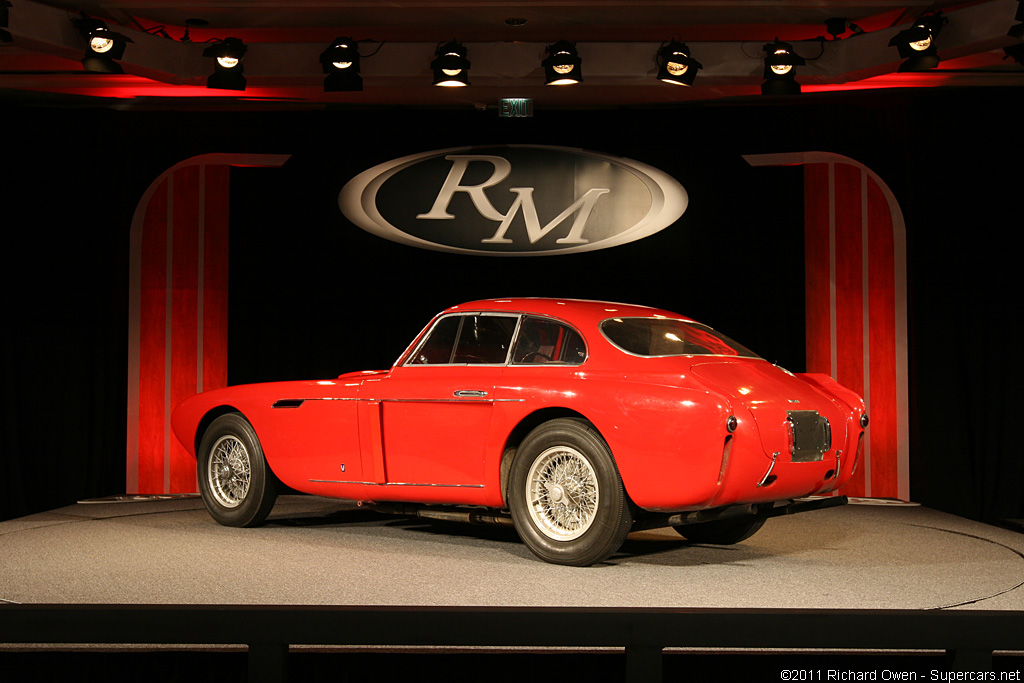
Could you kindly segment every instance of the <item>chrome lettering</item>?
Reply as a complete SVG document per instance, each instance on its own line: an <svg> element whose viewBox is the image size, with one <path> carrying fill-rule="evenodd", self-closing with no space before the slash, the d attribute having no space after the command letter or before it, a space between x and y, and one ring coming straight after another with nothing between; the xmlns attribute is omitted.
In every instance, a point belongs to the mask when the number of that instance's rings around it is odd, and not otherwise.
<svg viewBox="0 0 1024 683"><path fill-rule="evenodd" d="M503 220L505 217L495 209L486 196L483 190L502 182L511 173L511 163L503 157L488 155L446 155L445 159L453 162L448 175L429 213L416 215L417 219L453 219L454 215L447 213L448 206L456 192L464 192L468 194L480 214L486 218L497 221ZM460 183L471 161L484 161L493 164L494 170L490 178L479 185L468 185L463 187Z"/></svg>
<svg viewBox="0 0 1024 683"><path fill-rule="evenodd" d="M611 191L607 188L592 188L544 226L541 226L533 196L534 187L509 188L517 196L507 213L502 215L491 203L484 190L500 183L511 174L511 163L503 157L492 155L453 155L444 156L452 166L429 212L415 215L417 219L440 220L455 219L454 215L448 212L448 207L456 192L465 192L470 198L480 215L487 219L501 222L492 238L481 239L481 243L514 243L505 236L512 222L521 209L530 244L535 244L574 213L575 217L568 235L555 241L559 244L585 244L590 241L581 236L588 219L599 197ZM476 185L463 185L462 181L470 163L475 161L492 163L493 171L488 179Z"/></svg>
<svg viewBox="0 0 1024 683"><path fill-rule="evenodd" d="M582 233L596 202L601 195L611 192L606 188L592 188L541 229L533 196L534 188L510 188L517 196L492 238L482 239L481 243L510 243L514 241L504 236L521 206L530 244L534 244L575 212L576 217L568 235L555 241L559 244L585 244L590 241L583 238Z"/></svg>

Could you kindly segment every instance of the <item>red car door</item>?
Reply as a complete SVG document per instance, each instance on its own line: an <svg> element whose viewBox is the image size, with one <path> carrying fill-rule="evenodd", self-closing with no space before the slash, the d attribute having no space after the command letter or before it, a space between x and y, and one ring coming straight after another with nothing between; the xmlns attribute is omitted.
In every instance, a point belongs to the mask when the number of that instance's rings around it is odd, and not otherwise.
<svg viewBox="0 0 1024 683"><path fill-rule="evenodd" d="M439 319L418 348L386 377L365 387L379 402L385 484L399 486L482 487L484 480L484 449L495 406L495 388L506 361L519 316L506 314L458 314Z"/></svg>

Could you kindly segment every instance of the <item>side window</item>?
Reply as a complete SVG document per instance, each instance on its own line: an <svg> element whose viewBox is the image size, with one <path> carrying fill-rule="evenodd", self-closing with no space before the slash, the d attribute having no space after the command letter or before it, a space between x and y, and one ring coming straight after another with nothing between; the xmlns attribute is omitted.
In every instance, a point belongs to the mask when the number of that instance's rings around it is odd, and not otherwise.
<svg viewBox="0 0 1024 683"><path fill-rule="evenodd" d="M428 333L425 340L407 363L411 365L463 364L505 364L518 319L516 315L477 315L450 315L439 320Z"/></svg>
<svg viewBox="0 0 1024 683"><path fill-rule="evenodd" d="M414 365L427 364L447 364L451 362L452 354L462 319L462 316L449 316L438 321L428 333L426 340L420 346L409 363Z"/></svg>
<svg viewBox="0 0 1024 683"><path fill-rule="evenodd" d="M548 319L528 317L523 321L513 354L512 364L559 364L578 365L586 359L586 348L582 338L577 332L566 325Z"/></svg>
<svg viewBox="0 0 1024 683"><path fill-rule="evenodd" d="M478 315L463 316L463 322L452 362L457 364L461 363L476 364L505 364L518 318L518 316Z"/></svg>

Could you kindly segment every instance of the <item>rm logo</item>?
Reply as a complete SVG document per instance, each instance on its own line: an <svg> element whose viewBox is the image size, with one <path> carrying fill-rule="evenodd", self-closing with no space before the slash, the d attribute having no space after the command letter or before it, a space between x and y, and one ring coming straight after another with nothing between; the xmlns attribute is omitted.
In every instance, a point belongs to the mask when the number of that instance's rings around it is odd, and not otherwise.
<svg viewBox="0 0 1024 683"><path fill-rule="evenodd" d="M492 205L484 192L486 188L499 184L511 173L511 164L505 157L485 155L446 155L445 159L452 162L452 167L440 191L430 212L417 215L418 219L438 220L455 219L454 215L446 212L455 192L464 192L469 196L480 215L500 224L492 237L481 240L482 243L501 244L513 244L513 240L506 237L511 222L521 210L525 224L529 243L534 244L549 233L571 215L577 215L568 236L555 240L559 244L585 244L589 241L581 236L598 197L612 191L607 188L592 188L542 228L533 197L535 187L513 187L508 189L517 196L507 212L502 214ZM462 185L464 175L471 161L485 162L493 165L493 174L485 182L475 185Z"/></svg>
<svg viewBox="0 0 1024 683"><path fill-rule="evenodd" d="M390 240L427 249L466 253L520 256L578 252L615 246L646 237L674 223L686 209L688 195L679 183L661 171L635 161L584 150L541 146L497 146L442 150L405 157L369 169L349 181L339 194L339 206L348 219L363 229Z"/></svg>

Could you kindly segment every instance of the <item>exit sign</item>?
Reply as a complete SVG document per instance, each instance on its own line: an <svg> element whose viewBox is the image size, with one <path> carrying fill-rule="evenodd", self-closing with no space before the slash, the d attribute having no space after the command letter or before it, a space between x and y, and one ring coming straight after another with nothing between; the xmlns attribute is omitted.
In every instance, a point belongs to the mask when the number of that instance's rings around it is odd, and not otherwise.
<svg viewBox="0 0 1024 683"><path fill-rule="evenodd" d="M500 117L533 117L533 103L532 99L526 98L503 98L500 103L499 114Z"/></svg>

